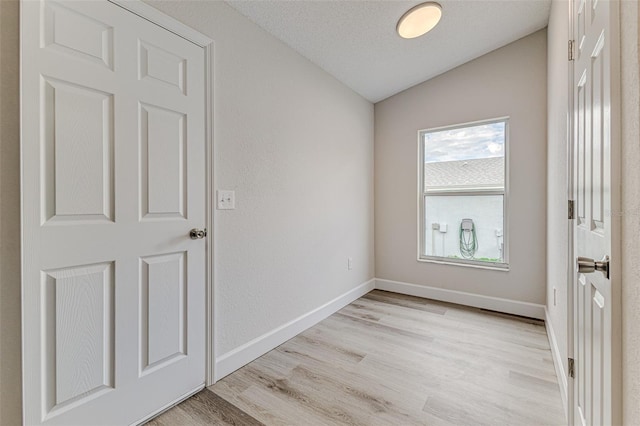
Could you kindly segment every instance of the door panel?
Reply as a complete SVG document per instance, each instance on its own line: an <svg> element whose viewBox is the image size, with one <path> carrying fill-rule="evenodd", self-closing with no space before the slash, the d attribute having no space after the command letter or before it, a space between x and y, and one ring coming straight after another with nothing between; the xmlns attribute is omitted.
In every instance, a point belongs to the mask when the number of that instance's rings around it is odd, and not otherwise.
<svg viewBox="0 0 640 426"><path fill-rule="evenodd" d="M42 93L44 126L43 145L44 158L43 171L45 182L45 221L113 221L114 210L113 175L113 95L105 92L63 81L44 77L42 84Z"/></svg>
<svg viewBox="0 0 640 426"><path fill-rule="evenodd" d="M205 241L189 239L189 229L205 226L204 53L203 49L107 1L40 1L23 1L21 32L22 63L23 271L24 411L26 424L131 424L145 417L205 384Z"/></svg>
<svg viewBox="0 0 640 426"><path fill-rule="evenodd" d="M177 218L186 219L187 173L186 154L186 115L180 112L140 103L140 131L141 179L142 183L141 190L142 220L165 219Z"/></svg>
<svg viewBox="0 0 640 426"><path fill-rule="evenodd" d="M142 374L168 363L186 356L187 339L186 294L186 274L187 252L146 257L141 259L141 300L142 304L141 327L141 341L142 355L141 370Z"/></svg>
<svg viewBox="0 0 640 426"><path fill-rule="evenodd" d="M113 389L114 385L114 306L113 302L114 290L114 266L112 261L107 263L60 269L43 273L43 318L47 325L43 331L46 366L44 370L44 379L49 385L44 389L46 406L50 413L74 403L82 403L83 399L91 398L97 393Z"/></svg>
<svg viewBox="0 0 640 426"><path fill-rule="evenodd" d="M80 13L59 3L50 2L45 4L43 13L44 23L42 31L43 47L57 50L62 53L74 56L113 69L113 27L92 17ZM82 37L77 36L82 33Z"/></svg>
<svg viewBox="0 0 640 426"><path fill-rule="evenodd" d="M139 44L139 78L153 80L164 84L172 89L176 89L182 94L186 95L186 83L185 78L186 60L182 57L171 53L159 47L153 45L140 39Z"/></svg>

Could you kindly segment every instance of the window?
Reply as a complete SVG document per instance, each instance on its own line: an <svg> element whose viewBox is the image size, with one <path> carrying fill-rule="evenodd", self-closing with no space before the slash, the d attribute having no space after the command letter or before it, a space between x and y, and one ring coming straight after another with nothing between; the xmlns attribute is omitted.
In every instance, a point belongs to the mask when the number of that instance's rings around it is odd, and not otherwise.
<svg viewBox="0 0 640 426"><path fill-rule="evenodd" d="M508 244L505 221L507 202L507 160L508 120L504 118L421 131L419 135L420 153L420 229L419 260L453 263L508 269Z"/></svg>

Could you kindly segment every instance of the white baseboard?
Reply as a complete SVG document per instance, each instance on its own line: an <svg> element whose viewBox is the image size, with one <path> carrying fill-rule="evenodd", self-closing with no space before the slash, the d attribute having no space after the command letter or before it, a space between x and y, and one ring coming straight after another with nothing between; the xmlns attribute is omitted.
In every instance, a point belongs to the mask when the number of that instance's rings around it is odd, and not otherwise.
<svg viewBox="0 0 640 426"><path fill-rule="evenodd" d="M480 308L511 314L544 320L545 318L545 306L537 304L481 295L427 286L382 279L376 279L375 288L381 290L458 304Z"/></svg>
<svg viewBox="0 0 640 426"><path fill-rule="evenodd" d="M568 382L567 375L564 368L564 360L561 355L559 349L555 332L551 321L549 315L548 309L545 306L545 319L546 327L556 374L560 389L561 396L565 413L565 417L568 418L568 404L567 400L568 396Z"/></svg>
<svg viewBox="0 0 640 426"><path fill-rule="evenodd" d="M317 308L275 329L270 331L235 349L215 358L215 376L213 380L217 381L301 333L375 288L375 279L372 279Z"/></svg>

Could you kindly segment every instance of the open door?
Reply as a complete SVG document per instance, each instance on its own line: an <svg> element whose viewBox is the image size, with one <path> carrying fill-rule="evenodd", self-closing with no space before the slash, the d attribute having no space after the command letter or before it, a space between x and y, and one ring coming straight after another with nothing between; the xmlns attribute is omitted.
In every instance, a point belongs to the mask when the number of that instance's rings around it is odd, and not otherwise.
<svg viewBox="0 0 640 426"><path fill-rule="evenodd" d="M24 422L29 425L125 425L140 421L205 386L206 270L206 227L205 56L203 48L106 0L78 1L24 0L21 4L22 245Z"/></svg>
<svg viewBox="0 0 640 426"><path fill-rule="evenodd" d="M575 206L575 219L573 223L573 252L575 256L576 273L573 282L573 328L573 370L574 378L570 401L570 417L575 425L608 425L621 423L621 352L620 271L619 164L619 39L618 35L619 5L617 0L573 0L572 16L574 33L573 104L573 183Z"/></svg>

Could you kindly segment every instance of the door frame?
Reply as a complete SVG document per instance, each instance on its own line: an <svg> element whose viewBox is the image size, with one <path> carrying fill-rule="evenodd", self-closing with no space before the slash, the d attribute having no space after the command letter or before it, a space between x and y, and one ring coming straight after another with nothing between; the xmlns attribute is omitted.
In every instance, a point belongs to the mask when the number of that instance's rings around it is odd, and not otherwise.
<svg viewBox="0 0 640 426"><path fill-rule="evenodd" d="M201 47L204 53L205 75L205 103L204 107L205 125L205 141L206 197L205 201L206 211L206 227L208 231L206 241L206 272L205 277L206 295L206 352L205 385L208 386L214 383L215 356L214 333L215 335L214 306L215 290L214 283L214 213L213 198L214 184L214 153L213 120L213 95L214 43L213 39L167 15L158 9L140 0L106 0Z"/></svg>
<svg viewBox="0 0 640 426"><path fill-rule="evenodd" d="M612 368L611 387L611 416L612 424L622 424L622 279L621 256L622 250L621 227L621 168L621 95L620 62L621 58L620 39L620 0L605 0L610 4L609 17L610 66L611 70L610 78L610 187L611 209L608 213L611 221L611 259L609 267L611 291L611 364ZM569 221L568 231L567 306L567 357L575 360L575 315L577 271L574 265L577 254L574 249L575 241L574 220ZM567 131L567 194L569 200L576 200L574 149L575 127L574 106L574 60L570 60L568 70L569 93ZM575 381L567 372L567 408L568 425L575 425L574 407L575 403ZM573 56L576 49L574 11L580 0L570 0L568 4L569 12L568 39L573 41Z"/></svg>
<svg viewBox="0 0 640 426"><path fill-rule="evenodd" d="M574 299L576 276L574 265L574 223L575 219L571 218L568 222L567 236L568 240L567 249L567 298L566 302L567 328L566 332L567 338L567 368L564 372L566 376L566 401L565 412L569 426L575 425L574 412L574 382L569 369L569 359L574 359ZM566 151L567 155L566 166L567 178L566 185L567 199L573 201L575 210L574 163L574 76L574 60L569 60L567 80L568 99L567 124L567 144ZM573 9L577 0L571 0L567 2L568 14L568 29L567 40L573 40L571 48L575 50ZM566 360L559 360L564 366Z"/></svg>

